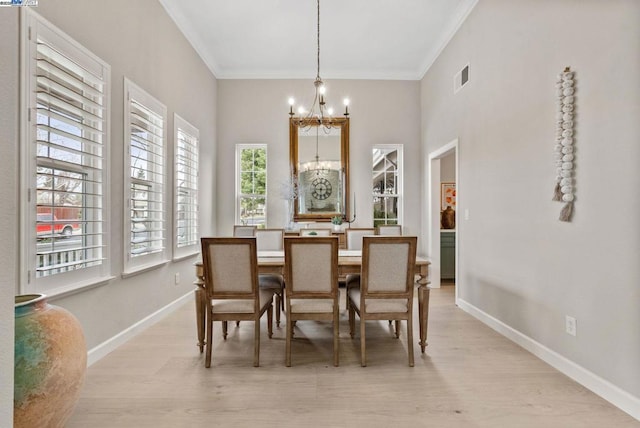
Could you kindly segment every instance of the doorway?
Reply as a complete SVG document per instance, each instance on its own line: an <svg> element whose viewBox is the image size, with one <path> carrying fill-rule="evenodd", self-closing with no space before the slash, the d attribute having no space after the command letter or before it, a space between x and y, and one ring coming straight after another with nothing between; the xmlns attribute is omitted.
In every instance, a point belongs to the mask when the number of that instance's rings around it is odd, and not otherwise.
<svg viewBox="0 0 640 428"><path fill-rule="evenodd" d="M455 285L456 302L458 296L459 274L459 259L458 255L459 251L460 228L458 211L457 207L460 206L458 146L458 138L429 153L428 159L429 165L428 184L428 228L430 237L427 252L431 262L431 288L439 288L443 285L448 286ZM447 228L443 228L443 210L447 210L444 223Z"/></svg>

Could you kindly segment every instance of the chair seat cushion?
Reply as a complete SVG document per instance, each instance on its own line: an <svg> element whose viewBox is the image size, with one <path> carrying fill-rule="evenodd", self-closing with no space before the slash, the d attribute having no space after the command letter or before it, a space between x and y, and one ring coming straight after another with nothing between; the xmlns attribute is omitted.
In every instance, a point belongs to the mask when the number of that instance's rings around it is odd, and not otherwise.
<svg viewBox="0 0 640 428"><path fill-rule="evenodd" d="M254 310L254 304L252 299L212 299L212 313L252 313ZM259 289L260 307L261 310L273 301L273 290Z"/></svg>
<svg viewBox="0 0 640 428"><path fill-rule="evenodd" d="M408 301L405 299L367 299L365 302L365 313L399 313L408 311ZM361 293L359 288L352 288L348 290L348 295L353 305L360 311L361 297Z"/></svg>
<svg viewBox="0 0 640 428"><path fill-rule="evenodd" d="M334 303L332 299L291 299L291 313L333 313L333 303Z"/></svg>
<svg viewBox="0 0 640 428"><path fill-rule="evenodd" d="M259 285L261 289L271 289L279 291L284 287L284 280L282 275L272 274L259 274Z"/></svg>

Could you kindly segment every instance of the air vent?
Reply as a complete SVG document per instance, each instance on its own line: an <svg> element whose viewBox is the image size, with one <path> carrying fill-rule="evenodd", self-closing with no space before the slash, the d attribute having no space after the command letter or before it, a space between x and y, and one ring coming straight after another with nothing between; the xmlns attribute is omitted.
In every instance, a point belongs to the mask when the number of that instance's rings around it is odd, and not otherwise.
<svg viewBox="0 0 640 428"><path fill-rule="evenodd" d="M468 83L469 79L469 65L468 63L465 67L454 76L454 93L456 93L461 90L463 86L464 86Z"/></svg>

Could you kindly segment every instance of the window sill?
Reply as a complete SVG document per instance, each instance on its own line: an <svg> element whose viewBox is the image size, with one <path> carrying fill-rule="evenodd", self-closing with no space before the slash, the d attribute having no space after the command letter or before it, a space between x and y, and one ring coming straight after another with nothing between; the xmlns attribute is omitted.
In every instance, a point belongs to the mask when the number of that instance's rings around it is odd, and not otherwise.
<svg viewBox="0 0 640 428"><path fill-rule="evenodd" d="M182 261L186 259L195 257L200 255L200 251L195 251L190 253L176 256L173 257L172 262L177 262Z"/></svg>
<svg viewBox="0 0 640 428"><path fill-rule="evenodd" d="M169 263L169 260L164 260L155 263L144 265L137 266L129 270L122 272L121 277L124 279L143 273L149 271L156 269Z"/></svg>
<svg viewBox="0 0 640 428"><path fill-rule="evenodd" d="M49 301L54 301L58 299L66 297L95 288L107 283L116 278L115 276L111 275L106 277L102 277L98 279L92 279L71 285L66 286L57 288L49 292L43 292L46 294Z"/></svg>

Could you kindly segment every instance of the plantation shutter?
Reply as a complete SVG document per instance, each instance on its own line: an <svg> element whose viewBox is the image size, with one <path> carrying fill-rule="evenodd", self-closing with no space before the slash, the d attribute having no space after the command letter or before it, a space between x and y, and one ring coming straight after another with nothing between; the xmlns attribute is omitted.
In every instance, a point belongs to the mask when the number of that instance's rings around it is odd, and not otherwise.
<svg viewBox="0 0 640 428"><path fill-rule="evenodd" d="M177 124L175 155L175 187L176 221L176 249L198 245L198 130L176 115L175 120Z"/></svg>
<svg viewBox="0 0 640 428"><path fill-rule="evenodd" d="M35 100L32 94L31 122L35 113L35 134L33 141L36 169L35 195L36 221L35 231L36 279L66 272L75 271L101 265L105 258L105 229L104 225L105 193L104 181L107 104L107 68L76 47L59 42L59 37L54 37L43 28L32 36L35 43L35 55L31 69L35 71L35 80L30 86L35 89Z"/></svg>
<svg viewBox="0 0 640 428"><path fill-rule="evenodd" d="M129 144L130 166L130 196L129 201L130 223L129 255L131 259L162 252L165 248L166 232L166 211L164 194L165 176L165 160L164 141L165 125L164 108L146 100L151 97L132 84L129 93Z"/></svg>

